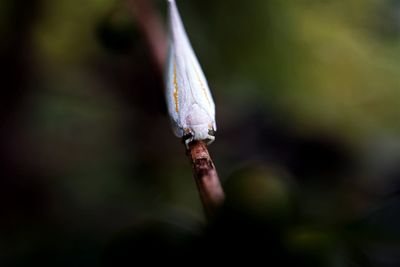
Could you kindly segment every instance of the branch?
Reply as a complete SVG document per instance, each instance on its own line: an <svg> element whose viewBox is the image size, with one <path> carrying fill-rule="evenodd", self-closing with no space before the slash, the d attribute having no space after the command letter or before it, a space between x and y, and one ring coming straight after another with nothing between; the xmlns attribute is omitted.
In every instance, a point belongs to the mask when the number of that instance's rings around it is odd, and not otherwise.
<svg viewBox="0 0 400 267"><path fill-rule="evenodd" d="M205 143L201 141L194 141L189 145L189 149L187 150L187 154L191 163L195 180L204 209L207 217L212 218L216 213L218 209L224 201L225 196L222 188L220 182L215 166L209 154L207 147Z"/></svg>
<svg viewBox="0 0 400 267"><path fill-rule="evenodd" d="M138 25L139 29L145 38L148 45L154 61L156 63L161 75L163 74L163 70L166 58L167 48L167 40L165 31L163 23L160 14L158 13L153 1L149 0L127 0L126 2L129 10L130 10Z"/></svg>
<svg viewBox="0 0 400 267"><path fill-rule="evenodd" d="M191 163L196 183L206 216L210 219L215 215L218 209L222 204L224 200L224 193L216 170L205 143L201 141L195 141L190 144L187 153ZM127 4L138 24L142 33L145 37L151 50L154 59L160 71L162 75L166 57L167 45L165 30L161 21L162 21L152 2L154 1L146 0L127 0Z"/></svg>

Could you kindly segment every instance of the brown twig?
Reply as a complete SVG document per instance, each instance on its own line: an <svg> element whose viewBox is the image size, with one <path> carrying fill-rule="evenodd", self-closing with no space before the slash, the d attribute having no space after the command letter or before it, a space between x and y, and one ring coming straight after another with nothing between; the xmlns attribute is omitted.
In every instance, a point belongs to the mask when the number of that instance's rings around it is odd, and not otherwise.
<svg viewBox="0 0 400 267"><path fill-rule="evenodd" d="M127 5L129 9L134 17L137 23L139 28L146 40L151 52L153 59L157 66L161 75L163 72L164 64L166 59L167 43L166 33L161 17L154 6L154 2L150 0L127 0Z"/></svg>
<svg viewBox="0 0 400 267"><path fill-rule="evenodd" d="M224 193L219 180L218 175L213 162L209 154L207 147L205 143L201 141L195 141L190 144L187 153L193 169L194 176L202 203L207 217L212 218L224 200Z"/></svg>
<svg viewBox="0 0 400 267"><path fill-rule="evenodd" d="M187 153L191 163L195 180L203 206L206 215L209 219L213 217L218 209L222 204L224 200L224 193L216 170L205 143L201 141L195 141L190 144ZM165 63L167 46L165 30L161 21L162 21L154 6L152 1L148 0L127 0L128 5L140 28L147 41L156 64L157 64L161 72L161 74Z"/></svg>

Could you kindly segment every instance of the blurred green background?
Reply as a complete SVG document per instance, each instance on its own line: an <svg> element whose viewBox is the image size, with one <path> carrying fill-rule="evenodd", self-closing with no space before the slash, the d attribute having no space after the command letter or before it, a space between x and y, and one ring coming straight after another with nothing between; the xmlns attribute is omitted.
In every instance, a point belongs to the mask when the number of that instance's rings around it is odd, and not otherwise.
<svg viewBox="0 0 400 267"><path fill-rule="evenodd" d="M298 266L400 266L400 197L400 125L398 121L400 101L400 0L302 0L290 1L268 0L231 1L215 0L177 1L186 29L206 75L216 102L218 130L216 140L210 149L227 194L227 203L216 220L206 226L202 209L184 147L171 131L164 101L162 79L136 22L123 1L111 0L29 0L0 0L0 64L2 80L0 102L0 261L2 266L25 266L35 264L54 266L117 266L125 261L135 264L143 260L150 262L163 258L177 262L187 256L199 261L197 252L207 248L224 263L245 257L247 261L258 260L273 267L294 263ZM160 15L165 18L167 1L157 0L155 4Z"/></svg>

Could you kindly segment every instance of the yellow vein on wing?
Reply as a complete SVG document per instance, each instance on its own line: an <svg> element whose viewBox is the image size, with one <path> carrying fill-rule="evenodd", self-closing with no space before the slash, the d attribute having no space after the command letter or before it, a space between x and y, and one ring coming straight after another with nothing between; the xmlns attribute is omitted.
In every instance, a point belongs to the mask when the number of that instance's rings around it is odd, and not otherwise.
<svg viewBox="0 0 400 267"><path fill-rule="evenodd" d="M179 112L179 108L178 90L177 73L176 66L176 62L174 62L173 69L173 86L174 84L173 96L175 105L175 109L177 113Z"/></svg>
<svg viewBox="0 0 400 267"><path fill-rule="evenodd" d="M210 106L211 104L207 94L206 89L204 86L204 85L200 78L199 74L196 69L194 64L192 64L193 67L195 71L196 75L197 78L199 82L205 96Z"/></svg>

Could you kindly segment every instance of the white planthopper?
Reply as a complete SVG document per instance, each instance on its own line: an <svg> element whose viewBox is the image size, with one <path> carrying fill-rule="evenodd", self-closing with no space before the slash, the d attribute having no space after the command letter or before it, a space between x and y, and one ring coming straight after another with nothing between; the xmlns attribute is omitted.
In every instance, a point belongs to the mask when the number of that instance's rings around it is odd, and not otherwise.
<svg viewBox="0 0 400 267"><path fill-rule="evenodd" d="M196 57L186 33L176 5L175 0L168 0L168 7L169 13L168 17L169 27L169 49L165 75L166 89L166 97L169 114L172 120L175 134L179 137L182 137L187 147L194 140L204 140L208 144L212 143L215 139L214 135L216 130L215 115L215 105L204 74Z"/></svg>

